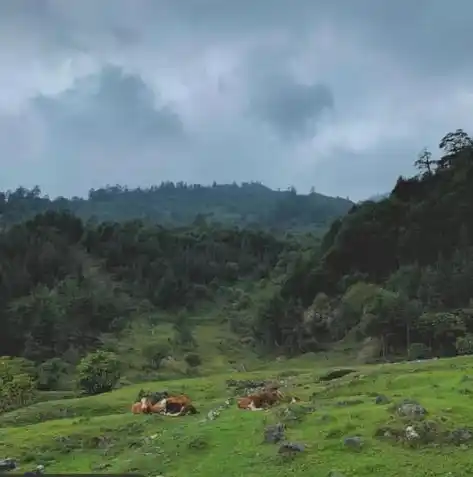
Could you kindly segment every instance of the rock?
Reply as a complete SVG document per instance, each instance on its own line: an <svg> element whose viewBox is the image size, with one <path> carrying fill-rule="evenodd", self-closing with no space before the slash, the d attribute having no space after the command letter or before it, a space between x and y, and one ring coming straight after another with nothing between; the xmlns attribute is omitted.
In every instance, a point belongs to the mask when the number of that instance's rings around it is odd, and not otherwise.
<svg viewBox="0 0 473 477"><path fill-rule="evenodd" d="M465 428L458 428L449 433L448 440L453 443L457 445L465 444L467 442L471 441L473 438L473 433L471 429Z"/></svg>
<svg viewBox="0 0 473 477"><path fill-rule="evenodd" d="M421 405L417 401L409 400L403 400L397 407L397 413L402 416L407 417L417 418L425 416L427 414L427 410Z"/></svg>
<svg viewBox="0 0 473 477"><path fill-rule="evenodd" d="M344 474L341 473L337 471L330 471L327 475L327 477L345 477Z"/></svg>
<svg viewBox="0 0 473 477"><path fill-rule="evenodd" d="M7 459L0 460L0 471L6 471L15 470L17 467L17 465L15 460L10 458L5 458Z"/></svg>
<svg viewBox="0 0 473 477"><path fill-rule="evenodd" d="M335 369L323 375L319 378L319 380L324 382L329 381L340 378L349 374L352 373L356 372L356 370L350 369Z"/></svg>
<svg viewBox="0 0 473 477"><path fill-rule="evenodd" d="M207 417L208 420L214 420L218 418L220 414L221 413L217 410L212 410L208 412Z"/></svg>
<svg viewBox="0 0 473 477"><path fill-rule="evenodd" d="M384 404L386 404L390 402L389 398L387 396L383 395L377 395L375 399L375 403L379 405Z"/></svg>
<svg viewBox="0 0 473 477"><path fill-rule="evenodd" d="M305 446L302 444L287 442L281 445L278 451L279 454L292 454L305 451Z"/></svg>
<svg viewBox="0 0 473 477"><path fill-rule="evenodd" d="M264 431L264 442L269 443L277 443L283 440L284 438L284 434L285 428L283 424L281 423L277 423L279 424L267 426Z"/></svg>
<svg viewBox="0 0 473 477"><path fill-rule="evenodd" d="M362 437L358 436L353 436L349 437L345 437L343 442L346 447L349 447L355 449L361 449L364 443Z"/></svg>
<svg viewBox="0 0 473 477"><path fill-rule="evenodd" d="M420 436L413 426L407 426L405 430L405 435L408 440L416 440L420 439Z"/></svg>

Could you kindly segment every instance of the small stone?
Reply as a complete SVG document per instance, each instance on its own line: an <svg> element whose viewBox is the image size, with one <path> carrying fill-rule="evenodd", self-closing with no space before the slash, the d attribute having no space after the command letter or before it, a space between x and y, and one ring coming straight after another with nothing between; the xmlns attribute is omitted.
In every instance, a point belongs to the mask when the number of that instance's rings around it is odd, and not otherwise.
<svg viewBox="0 0 473 477"><path fill-rule="evenodd" d="M284 439L284 425L280 423L277 423L279 424L268 426L266 427L264 431L264 442L269 443L277 443Z"/></svg>
<svg viewBox="0 0 473 477"><path fill-rule="evenodd" d="M473 438L473 433L470 429L466 428L459 428L452 431L449 436L449 440L455 444L457 445L461 445L471 441Z"/></svg>
<svg viewBox="0 0 473 477"><path fill-rule="evenodd" d="M360 449L363 445L364 443L363 439L359 436L352 436L350 437L346 437L344 438L344 442L345 446L356 449Z"/></svg>
<svg viewBox="0 0 473 477"><path fill-rule="evenodd" d="M389 398L387 396L383 395L377 395L375 399L375 403L379 405L384 404L386 404L390 402Z"/></svg>
<svg viewBox="0 0 473 477"><path fill-rule="evenodd" d="M409 417L421 417L427 414L427 410L422 406L418 402L410 400L405 400L399 404L397 410L398 414L402 416Z"/></svg>
<svg viewBox="0 0 473 477"><path fill-rule="evenodd" d="M305 446L302 444L287 442L281 445L279 449L278 453L282 454L287 453L303 452L305 450Z"/></svg>
<svg viewBox="0 0 473 477"><path fill-rule="evenodd" d="M410 440L416 440L420 438L420 436L413 426L407 426L405 430L405 434L407 439Z"/></svg>
<svg viewBox="0 0 473 477"><path fill-rule="evenodd" d="M13 470L17 468L17 465L15 460L11 458L5 458L7 459L0 460L0 471L4 471Z"/></svg>

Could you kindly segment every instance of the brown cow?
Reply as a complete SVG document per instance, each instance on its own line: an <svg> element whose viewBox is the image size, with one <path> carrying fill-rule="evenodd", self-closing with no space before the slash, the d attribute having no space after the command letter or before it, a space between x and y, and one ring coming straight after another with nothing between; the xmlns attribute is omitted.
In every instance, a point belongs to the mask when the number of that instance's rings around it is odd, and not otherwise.
<svg viewBox="0 0 473 477"><path fill-rule="evenodd" d="M238 399L237 404L238 408L248 410L254 411L267 409L268 407L272 406L284 398L283 393L276 388L272 388Z"/></svg>
<svg viewBox="0 0 473 477"><path fill-rule="evenodd" d="M132 412L148 414L157 413L174 417L189 414L197 414L197 409L193 406L189 397L185 395L178 395L176 396L171 396L164 398L160 401L153 404L149 397L143 397L140 402L135 403L132 407Z"/></svg>
<svg viewBox="0 0 473 477"><path fill-rule="evenodd" d="M142 402L139 401L132 404L131 410L133 414L139 414L143 413L143 407Z"/></svg>

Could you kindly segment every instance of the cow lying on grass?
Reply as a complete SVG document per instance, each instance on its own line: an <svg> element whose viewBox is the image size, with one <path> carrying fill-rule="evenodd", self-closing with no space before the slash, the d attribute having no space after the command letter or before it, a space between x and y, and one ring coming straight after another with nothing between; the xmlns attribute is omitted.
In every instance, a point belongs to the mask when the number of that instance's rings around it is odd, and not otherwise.
<svg viewBox="0 0 473 477"><path fill-rule="evenodd" d="M266 409L278 403L284 399L284 395L279 389L275 388L269 388L251 395L240 398L237 401L237 407L241 409L254 411Z"/></svg>
<svg viewBox="0 0 473 477"><path fill-rule="evenodd" d="M189 397L185 395L170 395L167 393L163 394L158 402L154 396L144 396L132 405L132 412L135 414L160 414L173 417L181 416L191 414L195 414L198 412L192 403Z"/></svg>

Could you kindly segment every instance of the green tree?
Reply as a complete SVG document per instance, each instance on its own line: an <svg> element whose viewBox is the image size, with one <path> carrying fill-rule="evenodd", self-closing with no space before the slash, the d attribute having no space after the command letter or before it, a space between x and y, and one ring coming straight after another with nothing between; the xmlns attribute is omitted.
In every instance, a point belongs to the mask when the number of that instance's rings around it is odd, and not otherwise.
<svg viewBox="0 0 473 477"><path fill-rule="evenodd" d="M457 354L462 355L468 355L473 354L473 334L469 333L464 336L461 336L457 337L455 345L457 352Z"/></svg>
<svg viewBox="0 0 473 477"><path fill-rule="evenodd" d="M86 394L93 395L103 393L112 390L119 380L121 375L120 368L120 363L115 353L98 350L98 351L90 353L81 360L77 367L78 381L79 388Z"/></svg>
<svg viewBox="0 0 473 477"><path fill-rule="evenodd" d="M61 383L66 376L69 369L68 365L61 358L56 357L42 363L38 368L38 388L42 390L59 390Z"/></svg>
<svg viewBox="0 0 473 477"><path fill-rule="evenodd" d="M3 412L25 406L33 402L37 394L36 382L34 374L30 364L25 360L4 356L0 358L0 412Z"/></svg>

